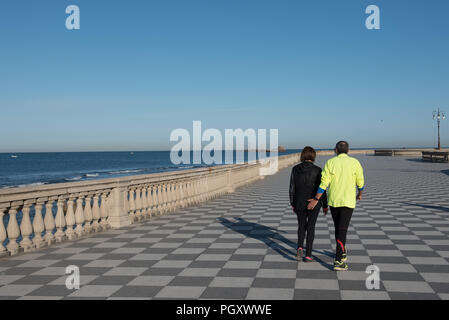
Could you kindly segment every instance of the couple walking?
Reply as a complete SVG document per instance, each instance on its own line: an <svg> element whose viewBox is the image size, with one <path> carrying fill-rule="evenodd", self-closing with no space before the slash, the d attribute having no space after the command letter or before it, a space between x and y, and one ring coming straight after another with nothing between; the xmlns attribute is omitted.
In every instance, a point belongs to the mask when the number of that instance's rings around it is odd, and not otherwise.
<svg viewBox="0 0 449 320"><path fill-rule="evenodd" d="M290 203L298 218L298 238L297 261L302 259L306 262L312 262L312 249L315 231L315 226L321 207L327 216L329 206L335 227L336 251L334 265L334 271L343 271L348 269L347 261L346 236L353 211L356 205L356 199L361 200L364 187L364 181L363 170L358 160L348 156L349 146L346 141L339 141L335 148L336 156L327 161L323 169L313 164L317 154L312 147L305 147L301 153L301 163L292 168L289 191L290 197ZM307 233L305 256L303 246Z"/></svg>

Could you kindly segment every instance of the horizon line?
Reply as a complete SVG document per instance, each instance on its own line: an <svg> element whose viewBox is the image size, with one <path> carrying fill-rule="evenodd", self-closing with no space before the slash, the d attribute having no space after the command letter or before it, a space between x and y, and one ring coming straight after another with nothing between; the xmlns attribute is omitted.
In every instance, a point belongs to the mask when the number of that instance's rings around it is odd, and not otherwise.
<svg viewBox="0 0 449 320"><path fill-rule="evenodd" d="M85 150L63 151L0 151L0 154L13 154L36 153L89 153L93 152L98 153L105 152L169 152L172 150L144 150L131 149L127 150ZM437 149L436 147L422 146L414 146L410 147L360 147L350 148L350 150L359 150L392 149L398 149L402 150L407 149ZM218 151L239 151L250 152L264 151L265 150L232 149L219 149ZM315 148L315 150L322 151L331 151L335 148ZM280 152L285 152L295 150L301 150L304 148L286 148L285 151L277 151ZM202 152L205 150L190 150L190 152ZM449 148L449 146L443 146L440 148L444 149ZM267 151L277 152L274 150L264 149Z"/></svg>

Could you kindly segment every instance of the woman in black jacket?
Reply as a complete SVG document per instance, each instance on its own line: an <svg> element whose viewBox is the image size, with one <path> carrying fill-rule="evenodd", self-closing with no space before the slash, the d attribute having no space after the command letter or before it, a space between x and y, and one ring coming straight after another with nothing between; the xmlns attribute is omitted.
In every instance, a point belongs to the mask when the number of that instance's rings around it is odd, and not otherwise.
<svg viewBox="0 0 449 320"><path fill-rule="evenodd" d="M297 261L301 260L303 256L303 246L307 231L306 248L306 254L304 258L304 262L312 262L312 249L315 232L315 226L319 212L322 206L325 214L327 214L328 206L326 193L323 194L315 208L312 211L307 209L309 199L314 198L319 187L321 179L321 168L313 164L316 157L316 152L312 147L308 146L302 150L300 159L301 163L293 167L291 175L289 192L290 196L290 203L297 216L298 222L298 238Z"/></svg>

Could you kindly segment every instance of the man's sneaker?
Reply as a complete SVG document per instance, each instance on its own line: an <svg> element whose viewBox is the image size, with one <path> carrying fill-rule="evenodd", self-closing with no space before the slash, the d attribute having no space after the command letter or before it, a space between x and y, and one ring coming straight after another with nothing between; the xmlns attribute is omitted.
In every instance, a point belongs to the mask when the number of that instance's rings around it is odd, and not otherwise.
<svg viewBox="0 0 449 320"><path fill-rule="evenodd" d="M303 250L302 248L298 248L296 257L297 261L301 261L303 256Z"/></svg>
<svg viewBox="0 0 449 320"><path fill-rule="evenodd" d="M313 257L306 256L304 259L305 264L306 263L309 263L315 261L311 258Z"/></svg>
<svg viewBox="0 0 449 320"><path fill-rule="evenodd" d="M348 266L345 262L341 261L335 261L334 264L334 271L344 271L348 270Z"/></svg>
<svg viewBox="0 0 449 320"><path fill-rule="evenodd" d="M342 253L342 257L341 261L344 262L348 261L347 260L347 251L346 251Z"/></svg>

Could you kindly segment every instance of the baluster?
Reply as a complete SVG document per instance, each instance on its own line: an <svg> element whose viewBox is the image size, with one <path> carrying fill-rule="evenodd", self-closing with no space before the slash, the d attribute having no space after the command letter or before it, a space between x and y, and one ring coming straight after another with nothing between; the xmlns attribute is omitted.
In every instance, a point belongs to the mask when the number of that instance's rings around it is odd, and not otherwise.
<svg viewBox="0 0 449 320"><path fill-rule="evenodd" d="M194 181L193 182L193 188L194 204L197 205L199 203L198 198L198 181L196 180Z"/></svg>
<svg viewBox="0 0 449 320"><path fill-rule="evenodd" d="M162 187L160 183L157 188L157 198L158 206L157 210L159 216L160 215L162 214L162 207L163 203L162 194Z"/></svg>
<svg viewBox="0 0 449 320"><path fill-rule="evenodd" d="M19 244L17 243L17 239L20 235L20 231L16 216L16 215L18 211L18 207L13 207L8 210L9 217L9 221L7 229L7 233L9 241L8 245L7 243L7 248L11 255L15 255L19 253Z"/></svg>
<svg viewBox="0 0 449 320"><path fill-rule="evenodd" d="M193 203L193 184L191 180L189 180L187 188L188 196L188 203L190 207Z"/></svg>
<svg viewBox="0 0 449 320"><path fill-rule="evenodd" d="M176 209L180 208L180 184L178 181L175 185L175 207Z"/></svg>
<svg viewBox="0 0 449 320"><path fill-rule="evenodd" d="M207 201L208 199L209 194L207 186L207 184L210 178L209 175L207 175L201 179L201 190L203 202Z"/></svg>
<svg viewBox="0 0 449 320"><path fill-rule="evenodd" d="M170 212L170 208L169 191L169 183L164 183L164 194L163 192L164 198L164 212L166 213Z"/></svg>
<svg viewBox="0 0 449 320"><path fill-rule="evenodd" d="M185 181L181 181L180 186L180 202L181 208L185 208L186 205L185 200Z"/></svg>
<svg viewBox="0 0 449 320"><path fill-rule="evenodd" d="M191 182L190 180L186 182L186 194L187 206L191 206L192 202L192 193L191 186Z"/></svg>
<svg viewBox="0 0 449 320"><path fill-rule="evenodd" d="M213 198L215 182L216 177L209 177L205 180L204 185L205 185L206 199L207 201Z"/></svg>
<svg viewBox="0 0 449 320"><path fill-rule="evenodd" d="M57 211L55 219L55 225L57 229L55 236L56 242L60 242L64 241L66 237L65 234L64 230L63 230L66 225L64 213L64 199L60 197L57 202Z"/></svg>
<svg viewBox="0 0 449 320"><path fill-rule="evenodd" d="M204 188L203 181L204 177L200 177L198 181L197 180L198 188L198 199L199 203L205 202L204 201Z"/></svg>
<svg viewBox="0 0 449 320"><path fill-rule="evenodd" d="M91 201L92 197L89 195L87 195L85 199L84 213L84 217L85 221L84 228L86 233L90 233L92 232L92 228L91 224L93 219L92 214Z"/></svg>
<svg viewBox="0 0 449 320"><path fill-rule="evenodd" d="M171 207L173 212L176 211L176 191L177 193L176 187L176 183L172 182L171 185Z"/></svg>
<svg viewBox="0 0 449 320"><path fill-rule="evenodd" d="M153 185L150 185L148 188L148 214L150 218L153 216L154 208L154 200L153 191L154 193Z"/></svg>
<svg viewBox="0 0 449 320"><path fill-rule="evenodd" d="M164 185L163 183L159 186L158 190L159 204L159 214L163 214L164 212L165 205L164 200Z"/></svg>
<svg viewBox="0 0 449 320"><path fill-rule="evenodd" d="M55 240L55 238L53 234L53 230L55 229L55 223L53 214L52 210L54 201L49 199L47 202L45 208L46 206L44 221L46 232L44 239L47 243L49 245L51 245Z"/></svg>
<svg viewBox="0 0 449 320"><path fill-rule="evenodd" d="M206 186L205 182L207 178L205 177L204 177L199 180L200 192L200 196L201 202L205 202L207 194L206 195L207 189L206 191Z"/></svg>
<svg viewBox="0 0 449 320"><path fill-rule="evenodd" d="M159 214L164 214L165 207L165 203L164 199L165 195L164 193L165 185L162 183L158 189L159 205Z"/></svg>
<svg viewBox="0 0 449 320"><path fill-rule="evenodd" d="M189 200L187 190L187 181L183 181L182 184L181 195L182 193L182 207L185 208L189 206Z"/></svg>
<svg viewBox="0 0 449 320"><path fill-rule="evenodd" d="M33 244L34 242L36 248L40 248L46 245L45 241L42 237L42 233L44 230L44 223L42 215L42 208L43 202L42 202L38 200L35 205L35 213L33 221L33 227L34 233Z"/></svg>
<svg viewBox="0 0 449 320"><path fill-rule="evenodd" d="M154 185L152 187L152 205L153 203L152 212L152 216L158 214L158 206L159 204L157 192L157 187L158 186Z"/></svg>
<svg viewBox="0 0 449 320"><path fill-rule="evenodd" d="M33 230L31 221L29 213L30 213L30 208L31 204L29 204L25 203L23 208L22 209L22 220L20 226L20 230L22 235L22 239L20 243L20 245L23 249L25 253L26 252L31 251L34 247L33 242L29 239L32 234Z"/></svg>
<svg viewBox="0 0 449 320"><path fill-rule="evenodd" d="M101 204L100 208L101 222L100 224L103 230L107 230L109 227L108 221L107 221L109 214L107 203L107 197L108 193L103 193L101 196Z"/></svg>
<svg viewBox="0 0 449 320"><path fill-rule="evenodd" d="M173 210L173 205L172 194L173 190L172 187L172 183L168 183L167 186L167 210L168 212L172 212Z"/></svg>
<svg viewBox="0 0 449 320"><path fill-rule="evenodd" d="M134 189L130 189L129 192L129 210L130 220L132 224L134 222L136 218L135 211L136 209L134 196L135 192Z"/></svg>
<svg viewBox="0 0 449 320"><path fill-rule="evenodd" d="M72 240L76 238L76 234L74 228L76 221L74 210L74 197L72 196L71 195L67 201L66 224L67 224L66 235L69 240Z"/></svg>
<svg viewBox="0 0 449 320"><path fill-rule="evenodd" d="M172 185L172 210L175 211L176 211L178 202L177 203L177 198L178 186L176 182L173 182Z"/></svg>
<svg viewBox="0 0 449 320"><path fill-rule="evenodd" d="M99 195L97 194L95 194L93 198L93 202L92 211L93 222L92 227L95 232L98 232L100 228L99 219L101 218L100 214L99 199Z"/></svg>
<svg viewBox="0 0 449 320"><path fill-rule="evenodd" d="M199 181L199 186L200 198L200 202L205 202L206 200L206 192L205 183L206 177L202 177Z"/></svg>
<svg viewBox="0 0 449 320"><path fill-rule="evenodd" d="M148 186L144 186L142 190L142 211L144 219L147 219L149 216L149 207L148 190Z"/></svg>
<svg viewBox="0 0 449 320"><path fill-rule="evenodd" d="M7 250L6 249L3 245L4 241L7 239L7 235L6 230L4 224L3 218L5 214L6 208L0 208L0 257L3 255L7 254Z"/></svg>
<svg viewBox="0 0 449 320"><path fill-rule="evenodd" d="M165 183L165 192L164 196L165 208L165 212L167 213L171 211L170 198L170 183Z"/></svg>
<svg viewBox="0 0 449 320"><path fill-rule="evenodd" d="M135 202L136 208L136 220L140 221L142 218L142 200L141 195L142 191L140 187L137 187L136 190L136 204Z"/></svg>
<svg viewBox="0 0 449 320"><path fill-rule="evenodd" d="M204 200L203 185L203 181L201 180L205 179L202 177L201 176L197 182L198 186L197 185L198 193L198 199L199 203L203 202Z"/></svg>
<svg viewBox="0 0 449 320"><path fill-rule="evenodd" d="M198 184L198 180L195 180L193 183L194 199L194 203L196 206L199 202L199 195Z"/></svg>
<svg viewBox="0 0 449 320"><path fill-rule="evenodd" d="M83 209L84 195L80 194L77 199L76 202L76 206L75 217L76 225L75 232L78 237L82 237L85 233L83 225L84 221L84 211Z"/></svg>

